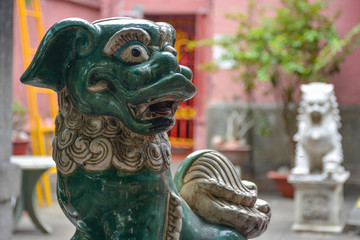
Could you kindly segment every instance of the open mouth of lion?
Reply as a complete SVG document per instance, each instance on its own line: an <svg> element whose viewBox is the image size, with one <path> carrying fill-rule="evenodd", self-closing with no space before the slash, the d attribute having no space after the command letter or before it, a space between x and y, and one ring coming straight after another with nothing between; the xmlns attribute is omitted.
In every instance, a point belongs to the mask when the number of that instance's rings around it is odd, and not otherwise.
<svg viewBox="0 0 360 240"><path fill-rule="evenodd" d="M315 124L319 124L321 122L322 118L322 114L318 111L314 111L310 113L311 121Z"/></svg>
<svg viewBox="0 0 360 240"><path fill-rule="evenodd" d="M180 103L180 101L177 97L171 96L166 96L168 97L163 97L152 101L148 103L137 104L137 105L132 104L128 103L128 106L131 112L135 118L142 120L148 120L157 118L162 117L173 117Z"/></svg>

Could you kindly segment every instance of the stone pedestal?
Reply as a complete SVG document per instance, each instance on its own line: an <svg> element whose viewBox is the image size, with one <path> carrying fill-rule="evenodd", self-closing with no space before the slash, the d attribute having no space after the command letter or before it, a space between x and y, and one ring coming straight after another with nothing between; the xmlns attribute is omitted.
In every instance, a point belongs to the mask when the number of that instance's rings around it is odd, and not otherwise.
<svg viewBox="0 0 360 240"><path fill-rule="evenodd" d="M343 186L345 182L350 176L350 172L342 172L344 173L334 176L324 176L324 174L314 175L291 175L288 180L294 186L295 192L295 222L292 226L292 231L306 231L323 232L338 233L342 232L344 226L343 215Z"/></svg>

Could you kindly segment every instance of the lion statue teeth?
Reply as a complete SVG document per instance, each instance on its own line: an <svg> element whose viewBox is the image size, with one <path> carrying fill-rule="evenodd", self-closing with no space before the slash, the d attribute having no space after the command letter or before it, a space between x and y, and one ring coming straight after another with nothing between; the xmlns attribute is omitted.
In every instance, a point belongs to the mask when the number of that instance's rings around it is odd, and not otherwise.
<svg viewBox="0 0 360 240"><path fill-rule="evenodd" d="M292 170L292 174L298 175L317 174L323 174L326 176L344 172L344 168L340 165L343 161L343 155L341 141L342 138L338 130L341 126L338 106L334 92L334 86L330 84L316 82L301 86L302 98L298 112L298 131L293 138L297 143L296 147L295 166Z"/></svg>

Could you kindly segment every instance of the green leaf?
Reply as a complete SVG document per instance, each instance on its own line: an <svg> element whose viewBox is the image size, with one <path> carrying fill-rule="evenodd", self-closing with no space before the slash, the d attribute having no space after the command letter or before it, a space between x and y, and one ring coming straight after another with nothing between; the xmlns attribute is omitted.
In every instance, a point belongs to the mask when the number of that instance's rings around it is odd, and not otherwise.
<svg viewBox="0 0 360 240"><path fill-rule="evenodd" d="M267 71L267 68L265 67L261 67L257 73L257 77L259 81L263 82L271 80L270 79L270 77Z"/></svg>

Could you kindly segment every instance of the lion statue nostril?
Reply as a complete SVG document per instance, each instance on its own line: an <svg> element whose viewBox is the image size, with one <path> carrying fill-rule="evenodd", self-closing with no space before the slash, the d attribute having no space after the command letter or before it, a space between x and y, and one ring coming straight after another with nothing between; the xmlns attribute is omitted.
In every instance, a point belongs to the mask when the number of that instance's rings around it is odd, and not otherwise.
<svg viewBox="0 0 360 240"><path fill-rule="evenodd" d="M177 53L178 54L175 48L170 45L166 45L163 50L164 51L172 53L175 57L177 57Z"/></svg>

